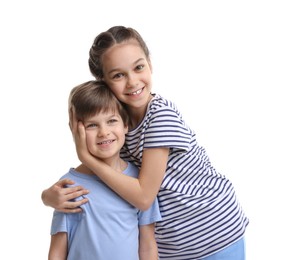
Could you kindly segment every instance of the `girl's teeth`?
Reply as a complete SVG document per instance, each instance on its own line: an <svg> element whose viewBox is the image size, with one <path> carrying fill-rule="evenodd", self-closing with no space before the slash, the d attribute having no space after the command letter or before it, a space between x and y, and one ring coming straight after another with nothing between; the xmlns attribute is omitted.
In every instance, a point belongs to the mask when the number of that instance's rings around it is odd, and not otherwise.
<svg viewBox="0 0 286 260"><path fill-rule="evenodd" d="M131 93L131 95L136 95L141 93L142 91L142 89L139 90L135 92Z"/></svg>

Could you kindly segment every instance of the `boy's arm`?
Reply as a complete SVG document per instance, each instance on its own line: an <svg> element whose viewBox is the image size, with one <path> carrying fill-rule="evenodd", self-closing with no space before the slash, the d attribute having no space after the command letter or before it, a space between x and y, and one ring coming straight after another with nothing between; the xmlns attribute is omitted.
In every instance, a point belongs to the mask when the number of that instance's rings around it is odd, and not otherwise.
<svg viewBox="0 0 286 260"><path fill-rule="evenodd" d="M81 212L81 208L79 208L82 204L86 203L88 200L87 198L77 201L70 201L82 195L88 194L88 190L87 190L80 186L76 186L67 188L65 188L66 185L70 185L75 183L71 180L67 179L62 179L54 184L49 188L43 191L41 195L41 198L43 202L46 206L49 206L61 212L68 213L74 213Z"/></svg>
<svg viewBox="0 0 286 260"><path fill-rule="evenodd" d="M51 236L51 240L49 252L48 256L48 260L66 260L67 258L67 252L68 248L67 243L67 233L65 232L60 232L56 234Z"/></svg>
<svg viewBox="0 0 286 260"><path fill-rule="evenodd" d="M158 260L158 253L157 244L155 238L155 231L154 224L151 224L147 225L139 226L139 259L142 260Z"/></svg>

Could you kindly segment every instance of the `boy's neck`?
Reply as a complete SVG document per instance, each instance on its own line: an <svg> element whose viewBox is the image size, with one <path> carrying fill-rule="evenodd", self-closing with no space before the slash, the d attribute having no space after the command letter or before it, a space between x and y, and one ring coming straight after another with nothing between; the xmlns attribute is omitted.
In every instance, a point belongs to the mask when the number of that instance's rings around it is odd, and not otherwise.
<svg viewBox="0 0 286 260"><path fill-rule="evenodd" d="M106 161L107 164L115 170L122 173L127 167L127 162L126 162L120 158L116 161L111 162L107 163ZM74 169L77 171L77 172L85 174L89 174L93 175L94 174L88 167L83 164L80 164L79 166Z"/></svg>

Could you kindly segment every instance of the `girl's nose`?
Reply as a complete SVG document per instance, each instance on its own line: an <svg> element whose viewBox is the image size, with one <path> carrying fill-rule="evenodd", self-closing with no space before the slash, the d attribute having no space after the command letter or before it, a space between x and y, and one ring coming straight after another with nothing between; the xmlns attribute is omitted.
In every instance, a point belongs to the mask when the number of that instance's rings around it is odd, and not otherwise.
<svg viewBox="0 0 286 260"><path fill-rule="evenodd" d="M134 74L130 74L128 77L128 82L127 86L132 88L137 87L138 83L138 80L136 75Z"/></svg>

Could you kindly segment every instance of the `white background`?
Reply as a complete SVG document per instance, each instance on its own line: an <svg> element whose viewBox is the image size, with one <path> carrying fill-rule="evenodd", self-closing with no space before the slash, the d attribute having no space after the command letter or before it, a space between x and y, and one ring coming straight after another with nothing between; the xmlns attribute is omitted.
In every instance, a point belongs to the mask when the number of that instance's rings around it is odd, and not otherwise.
<svg viewBox="0 0 286 260"><path fill-rule="evenodd" d="M250 219L250 224L246 232L247 260L268 259L282 259L285 255L285 144L285 137L286 37L286 9L283 1L186 1L87 1L63 0L45 1L41 0L5 1L0 2L0 87L0 104L1 197L1 259L46 259L49 245L49 232L52 209L43 205L40 198L41 191L51 185L72 166L77 166L78 162L68 125L67 100L70 89L80 83L92 79L87 62L89 49L96 35L114 25L132 26L139 31L149 46L154 69L154 83L153 90L176 102L191 127L196 131L199 142L204 146L217 169L228 176L234 184L243 207Z"/></svg>

